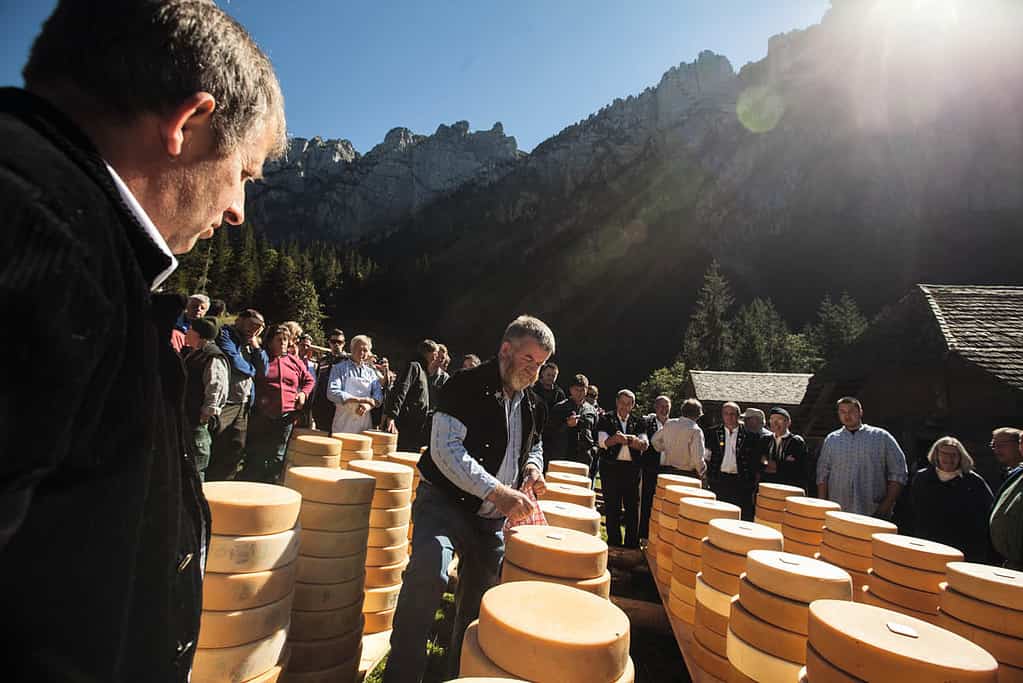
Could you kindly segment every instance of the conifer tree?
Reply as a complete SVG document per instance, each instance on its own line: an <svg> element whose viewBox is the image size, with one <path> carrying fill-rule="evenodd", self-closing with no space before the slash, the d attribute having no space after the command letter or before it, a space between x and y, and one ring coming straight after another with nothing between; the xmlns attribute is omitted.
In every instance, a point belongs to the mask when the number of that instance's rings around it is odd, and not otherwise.
<svg viewBox="0 0 1023 683"><path fill-rule="evenodd" d="M683 346L683 358L688 368L718 370L730 368L730 334L728 316L729 310L734 302L727 280L721 273L719 264L714 260L705 274L703 285L687 329Z"/></svg>
<svg viewBox="0 0 1023 683"><path fill-rule="evenodd" d="M812 326L810 334L811 339L825 361L833 359L858 337L867 326L867 321L853 298L847 293L843 293L837 303L833 302L830 296L826 295L819 306L816 324Z"/></svg>

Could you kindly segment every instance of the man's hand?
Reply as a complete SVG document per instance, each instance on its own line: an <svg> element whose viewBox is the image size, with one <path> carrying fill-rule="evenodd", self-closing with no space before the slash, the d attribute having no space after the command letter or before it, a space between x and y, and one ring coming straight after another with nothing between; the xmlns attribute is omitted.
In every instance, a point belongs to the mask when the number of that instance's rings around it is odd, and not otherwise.
<svg viewBox="0 0 1023 683"><path fill-rule="evenodd" d="M356 412L358 416L363 416L368 411L368 407L365 403L359 402L356 407Z"/></svg>
<svg viewBox="0 0 1023 683"><path fill-rule="evenodd" d="M613 446L620 445L625 443L625 436L619 431L605 440L605 446Z"/></svg>
<svg viewBox="0 0 1023 683"><path fill-rule="evenodd" d="M567 426L573 428L577 426L579 418L577 414L573 413L566 418L566 422Z"/></svg>
<svg viewBox="0 0 1023 683"><path fill-rule="evenodd" d="M296 410L301 410L304 405L306 401L306 397L305 393L300 391L296 394L295 403Z"/></svg>
<svg viewBox="0 0 1023 683"><path fill-rule="evenodd" d="M256 334L249 338L248 342L250 346L254 349L260 349L260 338L258 334Z"/></svg>
<svg viewBox="0 0 1023 683"><path fill-rule="evenodd" d="M504 516L513 521L528 517L533 512L533 503L526 494L500 483L487 497L488 501L493 503Z"/></svg>
<svg viewBox="0 0 1023 683"><path fill-rule="evenodd" d="M875 511L874 516L886 520L891 518L894 506L894 503L889 503L886 501L882 501L882 502Z"/></svg>
<svg viewBox="0 0 1023 683"><path fill-rule="evenodd" d="M524 473L524 483L532 487L534 495L541 498L546 492L546 487L545 480L541 471L537 466L530 464L526 466Z"/></svg>
<svg viewBox="0 0 1023 683"><path fill-rule="evenodd" d="M397 433L395 422L392 418L388 417L384 419L384 430L391 434Z"/></svg>

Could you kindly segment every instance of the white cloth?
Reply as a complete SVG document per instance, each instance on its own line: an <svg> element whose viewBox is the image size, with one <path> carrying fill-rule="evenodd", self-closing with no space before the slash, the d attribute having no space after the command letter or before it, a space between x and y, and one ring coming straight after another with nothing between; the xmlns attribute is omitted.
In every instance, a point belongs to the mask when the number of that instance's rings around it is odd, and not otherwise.
<svg viewBox="0 0 1023 683"><path fill-rule="evenodd" d="M341 403L336 405L331 429L332 433L353 433L358 434L371 428L372 424L371 412L367 409L363 415L359 415L357 411L360 404L356 403ZM343 391L357 398L371 398L373 380L355 375L350 375L345 378Z"/></svg>
<svg viewBox="0 0 1023 683"><path fill-rule="evenodd" d="M658 432L653 435L652 444L655 449L661 452L662 456L661 464L670 466L683 471L691 471L702 474L706 466L704 459L704 436L702 430L697 423L688 418L682 417L668 420Z"/></svg>
<svg viewBox="0 0 1023 683"><path fill-rule="evenodd" d="M616 460L630 462L633 460L627 443L623 443L619 450ZM602 449L607 449L606 441L611 435L601 430L598 434L598 446ZM624 420L616 413L616 417L619 423L619 431L623 434L628 434L627 429L627 424L628 416ZM637 437L640 443L638 450L645 451L649 445L645 434L633 435Z"/></svg>
<svg viewBox="0 0 1023 683"><path fill-rule="evenodd" d="M163 271L157 275L151 284L151 291L156 291L178 266L178 262L165 240L148 215L139 203L123 180L109 163L104 162L123 200L139 222L147 234L161 251L170 258L170 265Z"/></svg>
<svg viewBox="0 0 1023 683"><path fill-rule="evenodd" d="M739 431L738 425L735 429L730 432L726 426L724 429L725 445L723 457L720 469L721 473L734 474L738 474L736 453L737 447L737 439Z"/></svg>

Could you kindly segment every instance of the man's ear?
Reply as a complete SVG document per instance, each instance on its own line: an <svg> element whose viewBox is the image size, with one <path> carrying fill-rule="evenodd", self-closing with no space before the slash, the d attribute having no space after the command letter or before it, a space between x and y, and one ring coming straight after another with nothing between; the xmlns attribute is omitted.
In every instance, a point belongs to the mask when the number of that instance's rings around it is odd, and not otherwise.
<svg viewBox="0 0 1023 683"><path fill-rule="evenodd" d="M193 134L200 126L208 126L213 112L216 106L215 98L211 94L204 92L196 92L184 100L161 119L161 139L164 150L170 157L177 157L181 155L186 135Z"/></svg>

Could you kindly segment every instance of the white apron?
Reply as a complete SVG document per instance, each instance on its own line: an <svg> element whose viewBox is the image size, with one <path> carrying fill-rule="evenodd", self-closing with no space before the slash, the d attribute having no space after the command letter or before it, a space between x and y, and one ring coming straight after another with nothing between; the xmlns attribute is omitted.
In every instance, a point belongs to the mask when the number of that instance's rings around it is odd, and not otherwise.
<svg viewBox="0 0 1023 683"><path fill-rule="evenodd" d="M353 433L358 434L372 428L372 417L369 409L362 416L358 415L357 408L360 404L354 403L336 404L331 430L334 433ZM357 398L370 398L373 379L366 379L350 374L345 380L343 391Z"/></svg>

